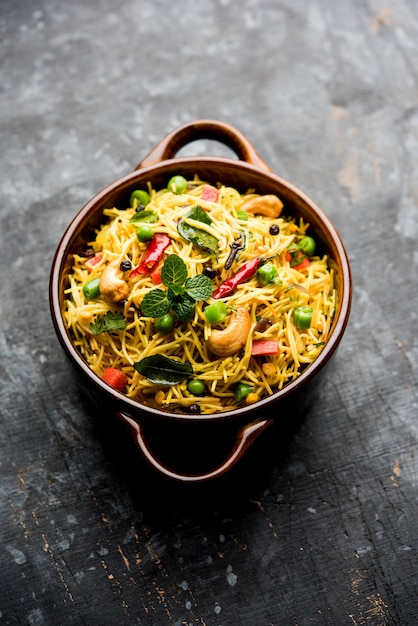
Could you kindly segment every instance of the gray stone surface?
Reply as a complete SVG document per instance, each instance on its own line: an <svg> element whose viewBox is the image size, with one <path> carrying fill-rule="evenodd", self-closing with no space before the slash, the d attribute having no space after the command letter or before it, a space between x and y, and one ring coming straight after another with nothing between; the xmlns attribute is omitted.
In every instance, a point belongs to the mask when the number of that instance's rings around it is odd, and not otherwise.
<svg viewBox="0 0 418 626"><path fill-rule="evenodd" d="M415 625L417 612L417 515L418 245L418 20L415 0L351 2L316 0L112 1L1 0L0 13L0 238L0 405L1 409L0 502L0 625L135 624L267 625ZM104 427L87 408L55 337L48 309L48 277L53 255L63 230L85 202L106 184L131 171L164 135L184 121L209 117L233 124L246 135L272 170L302 188L319 203L337 226L350 256L354 279L353 310L347 332L319 397L291 441L278 452L258 483L243 484L233 498L226 486L186 491L158 480L115 438L113 424ZM186 154L228 154L227 149L209 141L186 147Z"/></svg>

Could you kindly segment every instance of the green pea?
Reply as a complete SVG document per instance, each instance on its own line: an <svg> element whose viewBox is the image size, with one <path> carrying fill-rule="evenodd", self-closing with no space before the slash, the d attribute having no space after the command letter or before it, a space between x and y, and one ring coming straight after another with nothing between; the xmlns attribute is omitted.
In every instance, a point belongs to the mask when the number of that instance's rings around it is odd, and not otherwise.
<svg viewBox="0 0 418 626"><path fill-rule="evenodd" d="M261 266L257 271L257 278L259 283L264 286L269 284L273 282L277 275L277 270L275 266L268 263Z"/></svg>
<svg viewBox="0 0 418 626"><path fill-rule="evenodd" d="M166 334L172 331L174 327L174 316L168 313L155 319L155 329L162 334Z"/></svg>
<svg viewBox="0 0 418 626"><path fill-rule="evenodd" d="M225 303L221 301L209 305L204 308L204 314L207 320L210 324L214 324L221 321L226 317L227 313L227 309Z"/></svg>
<svg viewBox="0 0 418 626"><path fill-rule="evenodd" d="M83 285L83 293L86 299L89 300L96 298L100 296L100 278L96 277L87 283Z"/></svg>
<svg viewBox="0 0 418 626"><path fill-rule="evenodd" d="M239 383L235 386L234 393L234 398L236 402L240 402L244 400L249 394L253 392L254 388L250 385L245 383Z"/></svg>
<svg viewBox="0 0 418 626"><path fill-rule="evenodd" d="M139 205L146 206L149 202L150 200L148 192L144 190L135 190L131 193L130 200L130 206L134 208L135 208Z"/></svg>
<svg viewBox="0 0 418 626"><path fill-rule="evenodd" d="M192 394L197 396L202 395L204 394L206 390L206 386L204 382L198 379L192 379L188 381L187 386L188 391Z"/></svg>
<svg viewBox="0 0 418 626"><path fill-rule="evenodd" d="M187 188L187 181L183 176L179 175L174 175L169 181L167 187L169 191L171 191L176 194L181 194L185 192Z"/></svg>
<svg viewBox="0 0 418 626"><path fill-rule="evenodd" d="M297 327L301 329L306 329L310 327L313 315L313 308L306 306L299 306L294 309L294 322Z"/></svg>
<svg viewBox="0 0 418 626"><path fill-rule="evenodd" d="M248 213L244 210L237 210L236 214L237 218L244 221L248 221L249 215L248 217Z"/></svg>
<svg viewBox="0 0 418 626"><path fill-rule="evenodd" d="M299 249L307 256L312 256L315 252L316 247L316 243L314 239L310 236L306 236L302 238L298 244Z"/></svg>
<svg viewBox="0 0 418 626"><path fill-rule="evenodd" d="M154 234L153 228L148 224L147 223L143 223L136 229L136 233L137 237L140 242L147 242L151 240Z"/></svg>

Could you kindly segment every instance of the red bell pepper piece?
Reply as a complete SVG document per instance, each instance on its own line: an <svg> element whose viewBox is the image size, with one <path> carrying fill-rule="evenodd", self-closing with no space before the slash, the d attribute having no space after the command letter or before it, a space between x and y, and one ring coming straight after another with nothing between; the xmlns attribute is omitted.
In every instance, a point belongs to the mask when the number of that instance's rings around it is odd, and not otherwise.
<svg viewBox="0 0 418 626"><path fill-rule="evenodd" d="M124 373L120 370L116 368L112 367L107 367L104 371L102 377L103 381L110 385L113 388L118 391L123 391L123 390L128 382L128 379Z"/></svg>
<svg viewBox="0 0 418 626"><path fill-rule="evenodd" d="M286 260L290 263L292 268L298 271L305 269L309 266L311 262L301 250L296 249L294 250L286 250ZM301 259L300 263L297 263L298 259Z"/></svg>
<svg viewBox="0 0 418 626"><path fill-rule="evenodd" d="M153 269L162 257L165 249L170 245L171 241L170 237L164 233L155 233L147 246L145 253L140 263L130 274L130 278L139 274L146 274L151 273Z"/></svg>
<svg viewBox="0 0 418 626"><path fill-rule="evenodd" d="M217 201L219 193L218 189L217 189L211 185L207 184L205 184L202 190L201 197L203 200L215 202Z"/></svg>
<svg viewBox="0 0 418 626"><path fill-rule="evenodd" d="M214 292L212 296L215 300L226 296L233 292L237 285L251 278L256 272L258 268L263 261L259 258L255 258L244 264L242 268L231 277L222 283Z"/></svg>
<svg viewBox="0 0 418 626"><path fill-rule="evenodd" d="M159 268L152 272L151 277L152 281L154 285L158 285L162 283L161 273L161 269Z"/></svg>
<svg viewBox="0 0 418 626"><path fill-rule="evenodd" d="M102 259L101 255L97 255L90 257L86 262L85 264L88 270L88 271L92 271L93 267L98 264L101 260Z"/></svg>
<svg viewBox="0 0 418 626"><path fill-rule="evenodd" d="M277 355L279 352L279 345L277 341L273 340L259 340L254 340L252 343L251 356L258 356Z"/></svg>

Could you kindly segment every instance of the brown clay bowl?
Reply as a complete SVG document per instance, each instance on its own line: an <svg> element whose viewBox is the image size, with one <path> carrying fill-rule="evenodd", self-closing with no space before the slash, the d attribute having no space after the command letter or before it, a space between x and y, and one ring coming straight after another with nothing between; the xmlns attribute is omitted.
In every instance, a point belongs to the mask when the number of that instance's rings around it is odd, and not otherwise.
<svg viewBox="0 0 418 626"><path fill-rule="evenodd" d="M74 218L66 230L57 248L51 269L50 286L50 309L56 333L67 356L79 375L85 389L97 406L104 407L126 425L131 437L143 455L159 473L182 482L202 482L221 476L232 468L261 433L284 419L291 420L303 413L314 395L346 329L351 307L351 275L349 263L344 246L335 228L319 206L303 192L290 183L272 173L245 136L228 124L210 120L199 120L185 124L168 134L139 164L133 172L108 185L90 200ZM219 414L199 415L172 413L143 405L112 389L90 370L75 347L62 319L62 304L73 253L83 248L94 230L101 222L103 209L110 206L127 206L131 191L151 181L155 188L163 188L170 177L179 173L190 179L196 174L202 179L215 184L219 181L243 191L252 188L261 193L278 195L284 201L286 215L302 216L310 225L310 230L335 269L337 278L338 304L331 332L326 346L314 362L302 372L300 376L279 391L255 404ZM216 428L216 437L222 437L222 433L233 432L233 441L222 460L213 455L213 467L191 472L175 469L176 431L183 441L189 431L195 436L201 428L204 438L211 428ZM200 139L216 140L229 147L239 158L201 157L176 157L177 152L189 143ZM153 438L146 435L147 427L156 430L161 437L170 437L173 456L168 464L162 460L153 445Z"/></svg>

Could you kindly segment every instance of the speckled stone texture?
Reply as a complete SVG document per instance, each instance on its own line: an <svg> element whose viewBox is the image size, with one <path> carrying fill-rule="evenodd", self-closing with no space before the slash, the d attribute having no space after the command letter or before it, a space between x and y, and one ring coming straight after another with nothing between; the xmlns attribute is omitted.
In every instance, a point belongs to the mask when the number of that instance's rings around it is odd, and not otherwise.
<svg viewBox="0 0 418 626"><path fill-rule="evenodd" d="M301 626L324 624L331 626L415 626L418 613L417 521L418 239L418 22L416 1L255 0L171 1L163 0L84 1L2 0L0 8L0 218L0 396L1 418L0 491L0 626L114 625ZM297 185L317 201L338 228L351 259L354 286L352 315L346 334L316 402L300 424L279 441L266 436L231 477L212 485L189 488L162 480L151 471L115 423L94 411L83 397L54 334L48 307L49 271L58 240L75 213L103 186L129 172L172 128L199 117L223 120L241 129L273 171ZM181 153L231 155L220 143L198 141Z"/></svg>

